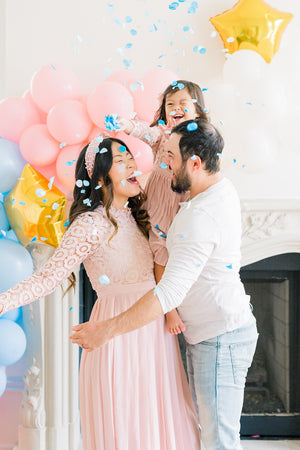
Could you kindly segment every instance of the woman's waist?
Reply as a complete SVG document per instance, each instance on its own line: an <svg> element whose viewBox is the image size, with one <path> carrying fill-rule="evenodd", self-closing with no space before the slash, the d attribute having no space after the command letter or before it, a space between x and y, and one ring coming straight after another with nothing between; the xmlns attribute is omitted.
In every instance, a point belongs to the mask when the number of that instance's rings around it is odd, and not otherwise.
<svg viewBox="0 0 300 450"><path fill-rule="evenodd" d="M142 292L146 293L147 292L155 287L155 281L153 277L153 280L149 280L132 283L109 283L111 284L101 286L101 288L97 289L97 292L100 297L104 295L108 295L113 294L113 295L133 293Z"/></svg>

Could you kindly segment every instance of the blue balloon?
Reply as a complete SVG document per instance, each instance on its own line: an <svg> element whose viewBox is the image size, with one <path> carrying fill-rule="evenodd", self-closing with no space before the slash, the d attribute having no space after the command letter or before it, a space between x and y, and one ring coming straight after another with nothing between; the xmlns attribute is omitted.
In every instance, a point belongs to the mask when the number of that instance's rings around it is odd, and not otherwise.
<svg viewBox="0 0 300 450"><path fill-rule="evenodd" d="M5 238L11 240L16 241L14 242L20 243L20 242L15 233L12 229L11 229L7 231L5 235Z"/></svg>
<svg viewBox="0 0 300 450"><path fill-rule="evenodd" d="M23 330L19 325L14 322L10 320L4 319L0 319L0 366L8 366L18 361L23 355L25 351L26 347L26 338L25 334Z"/></svg>
<svg viewBox="0 0 300 450"><path fill-rule="evenodd" d="M1 234L1 230L6 231L7 231L10 225L8 220L4 206L2 202L0 200L0 232Z"/></svg>
<svg viewBox="0 0 300 450"><path fill-rule="evenodd" d="M23 158L20 152L19 146L15 143L6 139L0 138L0 192L5 193L9 192L15 185L18 179L21 174L26 162Z"/></svg>
<svg viewBox="0 0 300 450"><path fill-rule="evenodd" d="M20 244L8 239L0 239L0 293L4 292L19 282L23 280L32 274L33 270L33 264L31 256L29 252Z"/></svg>
<svg viewBox="0 0 300 450"><path fill-rule="evenodd" d="M10 320L15 322L19 320L21 318L22 314L22 308L20 307L15 309L14 309L7 312L2 315L1 314L0 320L3 319L5 319Z"/></svg>
<svg viewBox="0 0 300 450"><path fill-rule="evenodd" d="M0 367L0 397L2 396L6 388L7 382L6 371L5 373L4 367Z"/></svg>

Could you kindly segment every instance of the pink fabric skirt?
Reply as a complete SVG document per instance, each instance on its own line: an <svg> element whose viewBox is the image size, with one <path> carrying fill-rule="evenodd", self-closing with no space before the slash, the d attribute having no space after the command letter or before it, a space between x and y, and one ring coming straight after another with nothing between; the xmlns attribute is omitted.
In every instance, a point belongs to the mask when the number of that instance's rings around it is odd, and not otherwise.
<svg viewBox="0 0 300 450"><path fill-rule="evenodd" d="M115 338L102 347L90 353L83 351L80 370L80 407L83 444L84 450L200 450L200 441L196 415L181 359L177 338L167 333L164 316L139 329ZM127 309L145 293L153 287L152 281L134 285L106 286L101 293L101 299L95 303L90 320L102 320L116 315Z"/></svg>

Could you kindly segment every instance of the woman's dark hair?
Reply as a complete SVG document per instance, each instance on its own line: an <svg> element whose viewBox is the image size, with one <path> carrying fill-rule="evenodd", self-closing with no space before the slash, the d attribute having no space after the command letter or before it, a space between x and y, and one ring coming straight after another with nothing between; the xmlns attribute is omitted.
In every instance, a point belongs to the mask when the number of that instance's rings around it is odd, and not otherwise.
<svg viewBox="0 0 300 450"><path fill-rule="evenodd" d="M125 147L128 152L132 154L126 144L121 140L114 138L105 138L98 146L99 151L95 154L95 161L92 176L90 179L85 164L85 156L88 146L84 147L79 156L76 164L75 177L76 181L73 192L73 202L70 208L69 217L69 227L76 218L76 217L85 212L94 210L101 205L105 207L107 216L114 227L114 231L109 240L110 241L116 234L118 230L117 224L114 218L110 213L114 193L112 180L109 174L113 162L112 143L115 142ZM142 191L137 196L128 198L128 205L135 220L139 228L146 237L148 236L150 225L148 212L142 206L146 199L146 194ZM74 273L69 278L72 287L75 281ZM99 180L101 180L102 185L99 189ZM102 149L107 151L101 152Z"/></svg>
<svg viewBox="0 0 300 450"><path fill-rule="evenodd" d="M166 99L167 95L174 93L185 88L190 93L191 98L195 100L195 106L197 113L200 118L208 120L208 117L204 110L205 110L205 105L203 96L202 91L199 85L190 81L184 80L177 80L168 86L162 94L161 99L161 105L155 114L153 123L149 126L153 126L157 125L159 120L163 120L167 124L167 119L165 111Z"/></svg>
<svg viewBox="0 0 300 450"><path fill-rule="evenodd" d="M197 117L195 120L190 120L180 123L173 128L171 132L180 135L179 146L181 155L183 162L187 160L194 155L200 156L201 161L205 163L205 170L209 173L213 174L220 170L220 159L224 145L224 141L220 133L211 123Z"/></svg>

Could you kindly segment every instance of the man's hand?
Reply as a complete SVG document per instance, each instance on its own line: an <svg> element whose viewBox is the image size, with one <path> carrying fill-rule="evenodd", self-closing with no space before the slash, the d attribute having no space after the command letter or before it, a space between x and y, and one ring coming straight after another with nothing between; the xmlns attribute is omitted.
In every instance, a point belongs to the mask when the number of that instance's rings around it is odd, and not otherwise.
<svg viewBox="0 0 300 450"><path fill-rule="evenodd" d="M72 331L75 332L69 336L73 344L77 344L84 349L89 352L94 350L99 347L103 345L110 340L112 336L111 333L110 320L104 321L89 321L72 327Z"/></svg>

